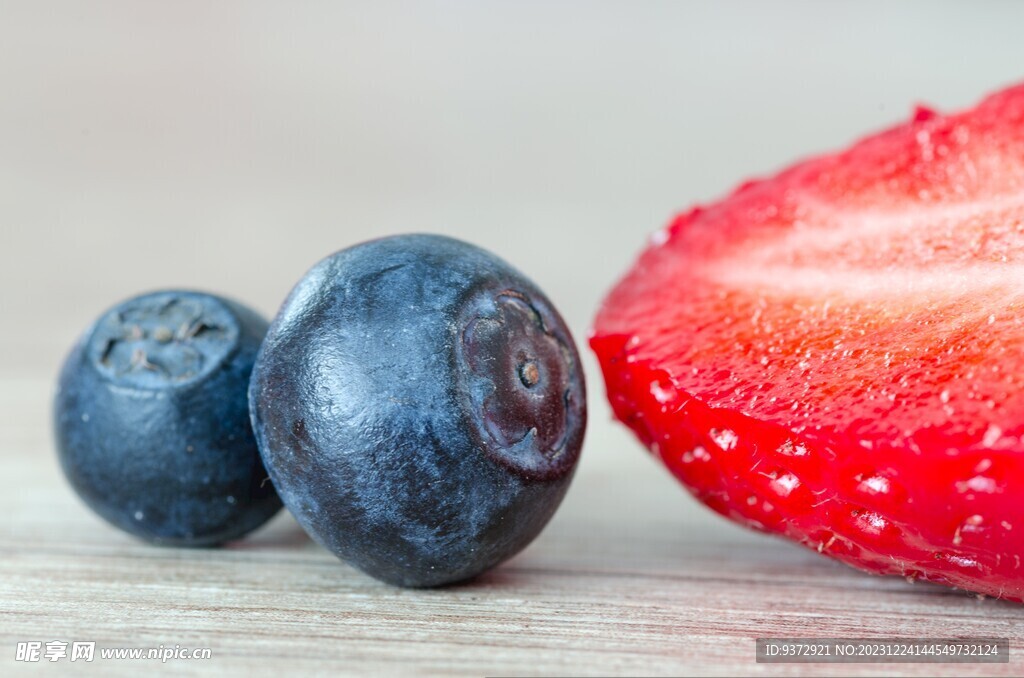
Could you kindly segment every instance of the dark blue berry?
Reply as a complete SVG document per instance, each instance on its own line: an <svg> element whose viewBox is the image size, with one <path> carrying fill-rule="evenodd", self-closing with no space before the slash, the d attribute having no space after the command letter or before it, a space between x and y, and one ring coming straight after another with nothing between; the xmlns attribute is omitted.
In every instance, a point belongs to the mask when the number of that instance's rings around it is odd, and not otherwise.
<svg viewBox="0 0 1024 678"><path fill-rule="evenodd" d="M59 458L68 480L85 502L102 517L119 528L154 543L194 546L213 545L240 537L265 523L282 505L261 463L248 416L247 386L255 358L268 323L254 312L234 302L199 292L165 291L134 297L106 312L77 343L64 364L55 403L55 429Z"/></svg>
<svg viewBox="0 0 1024 678"><path fill-rule="evenodd" d="M253 373L250 398L254 428L266 466L286 505L309 534L345 561L386 582L408 586L435 586L470 578L511 557L534 539L552 516L567 489L579 457L586 421L585 388L578 353L564 322L540 290L508 264L475 246L441 236L407 235L371 241L337 253L320 262L296 285L270 328Z"/></svg>

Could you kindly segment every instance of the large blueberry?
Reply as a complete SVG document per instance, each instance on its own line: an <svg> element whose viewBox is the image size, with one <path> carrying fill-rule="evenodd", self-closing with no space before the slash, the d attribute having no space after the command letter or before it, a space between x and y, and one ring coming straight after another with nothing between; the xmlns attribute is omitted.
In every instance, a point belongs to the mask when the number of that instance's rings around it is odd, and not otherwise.
<svg viewBox="0 0 1024 678"><path fill-rule="evenodd" d="M199 292L162 291L129 299L103 314L74 347L62 368L55 404L55 431L61 465L72 486L90 507L113 525L155 543L194 546L212 545L240 537L266 522L282 505L261 463L248 416L247 389L251 370L268 323L254 312L234 302Z"/></svg>
<svg viewBox="0 0 1024 678"><path fill-rule="evenodd" d="M292 291L269 330L253 373L249 403L263 459L286 505L312 537L346 561L386 582L408 586L434 586L470 578L512 556L533 540L554 513L568 487L580 453L586 421L585 386L578 354L568 328L542 292L507 263L474 246L442 236L404 235L367 242L332 255L313 267Z"/></svg>

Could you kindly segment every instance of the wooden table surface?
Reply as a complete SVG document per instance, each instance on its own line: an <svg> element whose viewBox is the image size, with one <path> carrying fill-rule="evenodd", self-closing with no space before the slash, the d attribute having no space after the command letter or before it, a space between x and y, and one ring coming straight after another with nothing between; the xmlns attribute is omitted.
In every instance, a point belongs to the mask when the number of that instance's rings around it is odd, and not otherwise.
<svg viewBox="0 0 1024 678"><path fill-rule="evenodd" d="M95 641L98 647L209 647L210 660L171 660L168 665L179 673L265 673L295 670L359 674L530 675L1021 675L1024 665L1019 649L1024 638L1024 607L927 585L864 575L789 544L735 527L696 506L637 446L598 422L590 432L596 438L605 434L623 449L607 450L600 440L589 446L569 497L547 531L520 556L472 583L439 590L402 590L381 584L349 568L309 540L288 515L282 515L251 538L223 549L197 550L151 547L115 531L88 512L65 484L55 460L48 425L51 382L25 378L0 382L0 409L6 417L0 433L0 515L0 674L34 665L12 662L17 641ZM887 636L907 637L1010 636L1015 647L1010 665L767 665L754 663L754 637ZM134 676L146 661L95 660L86 671Z"/></svg>
<svg viewBox="0 0 1024 678"><path fill-rule="evenodd" d="M149 547L105 525L74 496L58 470L50 429L50 402L59 363L79 332L111 303L147 289L184 286L227 293L271 315L296 279L321 256L363 239L403 231L437 231L476 242L506 258L544 287L582 341L601 298L654 231L676 211L722 194L741 181L905 118L916 101L959 108L1022 76L1024 3L756 2L462 2L450 0L285 3L262 0L143 2L132 0L0 2L0 516L0 676L75 673L136 676L154 661L109 660L49 666L14 661L18 641L96 642L99 647L209 647L209 660L172 660L162 667L183 674L276 674L597 675L1022 675L1024 660L1015 646L1011 665L770 665L754 663L754 638L771 636L1005 636L1024 648L1024 607L923 584L866 576L796 546L736 527L698 506L609 414L596 364L584 348L592 416L581 466L564 504L543 535L519 556L473 583L427 592L391 588L354 571L308 540L286 512L249 539L216 551Z"/></svg>

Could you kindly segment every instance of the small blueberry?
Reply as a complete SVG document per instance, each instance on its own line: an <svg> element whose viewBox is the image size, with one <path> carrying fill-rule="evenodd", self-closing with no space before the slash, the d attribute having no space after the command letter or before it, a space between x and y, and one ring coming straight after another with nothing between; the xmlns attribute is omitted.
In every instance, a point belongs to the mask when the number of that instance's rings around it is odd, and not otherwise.
<svg viewBox="0 0 1024 678"><path fill-rule="evenodd" d="M211 545L239 538L266 522L281 506L261 462L248 418L247 387L251 369L268 324L259 315L235 302L199 292L161 291L129 299L102 315L70 352L61 371L54 412L57 447L62 468L73 488L92 509L115 526L154 543L193 546Z"/></svg>

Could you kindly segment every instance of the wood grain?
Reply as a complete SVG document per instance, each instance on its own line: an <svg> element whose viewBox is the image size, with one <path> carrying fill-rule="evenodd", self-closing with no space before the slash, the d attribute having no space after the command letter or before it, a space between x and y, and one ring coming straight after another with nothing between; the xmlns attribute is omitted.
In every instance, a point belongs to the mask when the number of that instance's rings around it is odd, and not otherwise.
<svg viewBox="0 0 1024 678"><path fill-rule="evenodd" d="M308 539L286 514L251 538L225 549L197 550L150 547L119 533L89 514L67 488L56 464L49 435L50 382L42 380L0 381L0 476L6 481L0 507L5 519L0 537L0 673L36 666L12 661L18 640L96 641L99 647L209 646L211 660L170 660L167 665L182 674L303 672L356 674L533 675L1020 675L1023 663L1015 650L1010 665L759 665L754 662L754 638L768 636L1007 636L1021 643L1024 607L926 585L864 575L788 544L734 527L694 504L629 439L605 422L595 422L586 456L566 504L541 538L519 557L472 583L445 589L421 591L391 588L350 569ZM148 660L97 660L77 671L134 676Z"/></svg>

